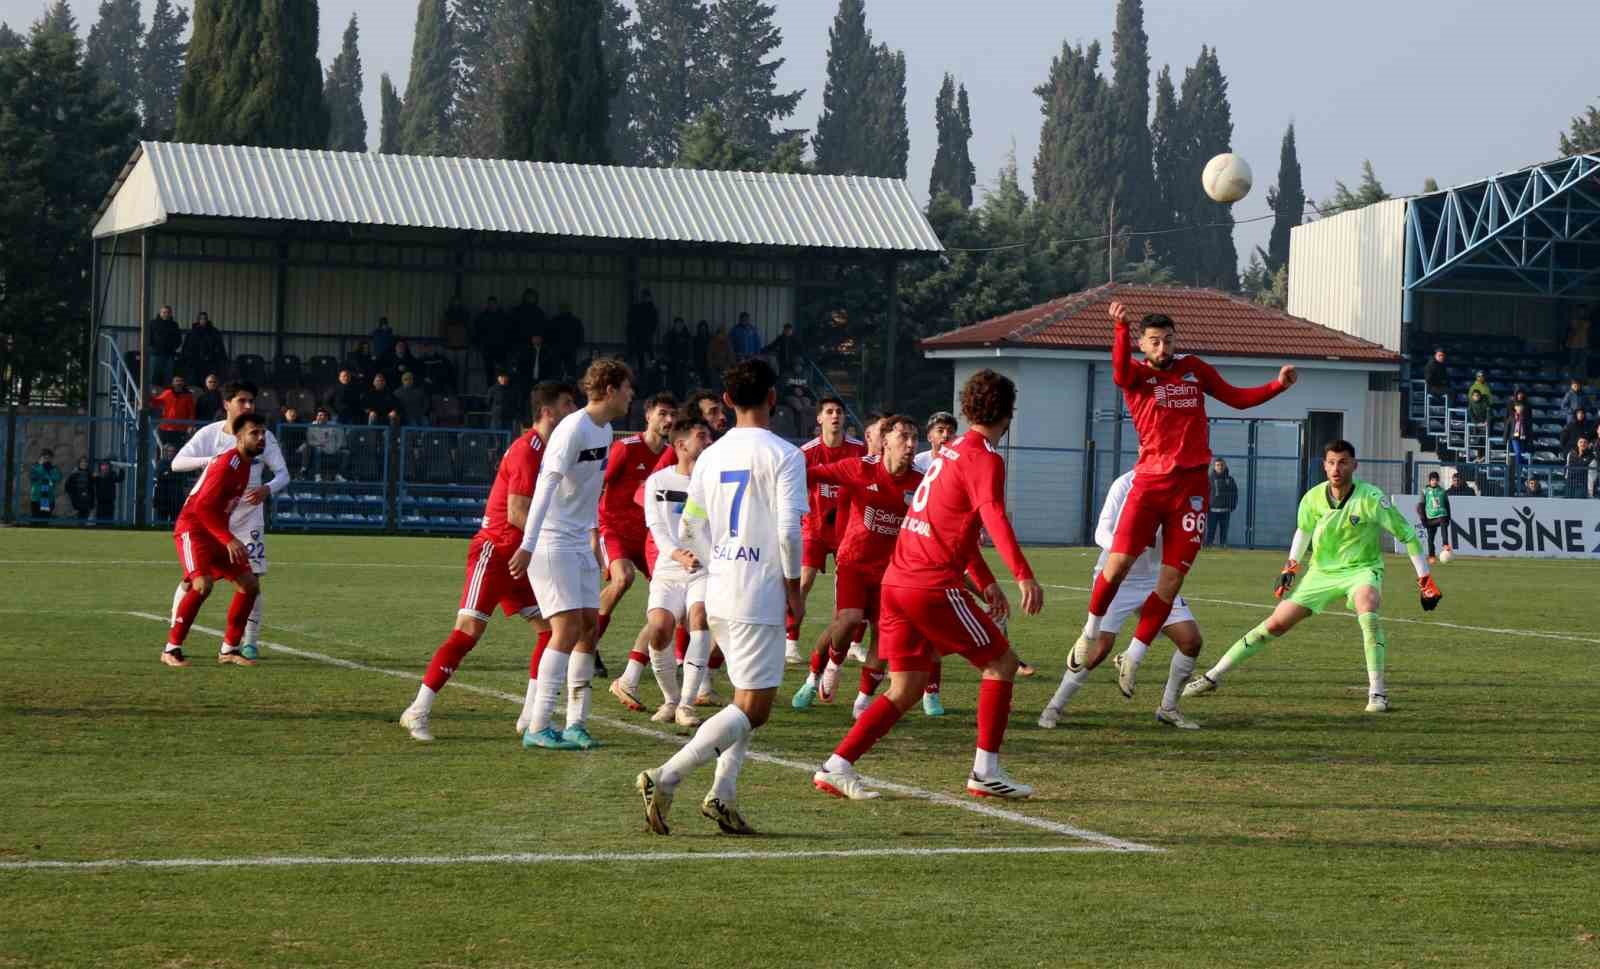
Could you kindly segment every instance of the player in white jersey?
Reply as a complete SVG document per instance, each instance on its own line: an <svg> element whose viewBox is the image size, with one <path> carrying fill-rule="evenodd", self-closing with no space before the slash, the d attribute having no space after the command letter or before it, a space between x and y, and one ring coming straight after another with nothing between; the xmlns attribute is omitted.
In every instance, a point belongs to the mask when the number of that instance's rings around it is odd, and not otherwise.
<svg viewBox="0 0 1600 969"><path fill-rule="evenodd" d="M568 750L598 747L586 729L595 665L594 649L600 599L600 564L595 553L598 507L607 457L612 441L611 421L626 415L634 395L631 370L619 360L604 357L591 363L582 382L588 403L559 422L547 444L519 550L511 558L507 567L514 579L528 575L541 611L551 624L552 637L540 661L533 709L523 741L525 747ZM550 723L563 683L569 685L565 731L557 732Z"/></svg>
<svg viewBox="0 0 1600 969"><path fill-rule="evenodd" d="M752 732L766 722L784 673L785 607L803 622L804 600L800 587L802 548L801 520L809 508L804 455L770 430L771 413L776 407L777 374L763 358L751 358L724 373L724 400L736 410L736 426L702 453L693 471L679 537L709 570L706 607L710 626L725 657L728 677L734 689L733 703L706 719L687 744L660 767L642 771L636 779L648 827L657 834L668 834L667 816L677 786L689 771L715 757L715 782L701 804L701 813L729 835L755 834L737 809L736 784Z"/></svg>
<svg viewBox="0 0 1600 969"><path fill-rule="evenodd" d="M229 516L230 533L245 547L251 571L258 579L268 571L264 502L288 488L290 476L276 436L267 432L265 453L251 466L249 486ZM223 389L225 418L200 428L184 445L171 462L174 472L203 470L215 456L236 447L236 437L227 429L240 414L254 413L257 386L249 381L228 382ZM219 662L241 665L256 665L264 595L258 594L246 624L242 643L235 649L226 649L219 653ZM180 581L173 597L172 614L175 621L179 604L189 590L188 581ZM265 483L264 467L271 472L270 483Z"/></svg>
<svg viewBox="0 0 1600 969"><path fill-rule="evenodd" d="M1070 650L1060 686L1039 716L1039 726L1048 729L1056 727L1062 711L1085 682L1090 671L1100 665L1113 647L1118 632L1128 617L1137 615L1157 584L1161 566L1159 529L1155 541L1132 565L1101 624L1092 656L1082 657ZM1162 631L1176 646L1169 670L1169 679L1156 715L1157 721L1183 729L1197 729L1200 725L1185 717L1177 707L1182 688L1193 670L1203 642L1199 626L1182 596L1174 598L1172 611ZM1095 530L1096 543L1102 550L1092 574L1097 577L1105 565L1115 538L1118 521L1135 477L1131 470L1114 481L1108 491ZM1119 688L1126 698L1133 698L1136 671L1144 652L1136 642L1115 658Z"/></svg>
<svg viewBox="0 0 1600 969"><path fill-rule="evenodd" d="M712 444L709 425L700 417L682 417L671 425L667 438L678 463L653 472L642 485L643 515L655 556L651 571L645 624L634 643L635 652L648 652L649 662L665 701L651 718L654 722L675 723L687 729L700 725L693 708L705 675L711 635L705 609L707 569L681 539L681 522L694 467L700 454ZM642 670L631 661L626 671L611 683L611 691L629 709L641 709L637 696ZM674 631L679 625L688 630L690 641L685 657L685 687L681 694L678 686L677 661L672 646ZM700 659L698 665L689 661L691 653Z"/></svg>
<svg viewBox="0 0 1600 969"><path fill-rule="evenodd" d="M916 454L913 459L913 469L925 474L931 462L933 456L942 445L958 431L958 425L955 416L947 411L939 411L930 416L926 424L926 439L929 445L929 450Z"/></svg>

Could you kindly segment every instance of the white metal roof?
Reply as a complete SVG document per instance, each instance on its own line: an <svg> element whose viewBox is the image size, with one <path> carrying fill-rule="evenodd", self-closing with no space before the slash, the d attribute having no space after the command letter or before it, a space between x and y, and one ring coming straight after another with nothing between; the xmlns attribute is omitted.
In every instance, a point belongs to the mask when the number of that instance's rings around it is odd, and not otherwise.
<svg viewBox="0 0 1600 969"><path fill-rule="evenodd" d="M900 251L942 251L942 245L901 179L689 170L145 142L135 152L103 204L92 234L97 238L161 224L174 215L323 222L642 240Z"/></svg>

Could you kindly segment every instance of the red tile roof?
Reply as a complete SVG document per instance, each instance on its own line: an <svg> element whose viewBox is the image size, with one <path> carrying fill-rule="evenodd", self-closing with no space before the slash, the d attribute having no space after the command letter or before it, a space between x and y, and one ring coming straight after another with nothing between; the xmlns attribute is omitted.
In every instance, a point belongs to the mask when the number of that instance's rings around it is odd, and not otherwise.
<svg viewBox="0 0 1600 969"><path fill-rule="evenodd" d="M1401 357L1379 345L1216 290L1127 284L1108 284L925 339L920 343L925 350L1011 347L1109 352L1112 330L1107 311L1113 299L1125 303L1129 318L1135 320L1148 313L1164 313L1176 321L1180 352L1208 355L1398 363Z"/></svg>

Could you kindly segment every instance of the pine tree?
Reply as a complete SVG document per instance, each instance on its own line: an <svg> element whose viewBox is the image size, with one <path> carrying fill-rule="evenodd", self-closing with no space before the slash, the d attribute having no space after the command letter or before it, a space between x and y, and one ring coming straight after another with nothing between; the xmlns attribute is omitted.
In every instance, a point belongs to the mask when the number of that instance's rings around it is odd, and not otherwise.
<svg viewBox="0 0 1600 969"><path fill-rule="evenodd" d="M0 55L24 49L26 43L21 35L12 30L7 23L0 22Z"/></svg>
<svg viewBox="0 0 1600 969"><path fill-rule="evenodd" d="M786 59L770 56L782 46L782 32L772 21L776 8L763 0L713 0L709 15L709 51L715 65L711 99L734 140L745 145L763 158L770 157L780 144L802 132L790 129L774 129L774 125L791 116L805 91L778 92L776 76Z"/></svg>
<svg viewBox="0 0 1600 969"><path fill-rule="evenodd" d="M362 100L364 86L362 65L358 47L359 31L356 14L352 14L343 35L341 50L328 69L324 85L324 97L330 113L330 123L328 144L329 150L363 152L367 150L367 127Z"/></svg>
<svg viewBox="0 0 1600 969"><path fill-rule="evenodd" d="M78 24L67 0L53 0L45 10L41 18L35 25L47 32L58 32L68 34L76 38L78 33Z"/></svg>
<svg viewBox="0 0 1600 969"><path fill-rule="evenodd" d="M1376 175L1370 160L1363 160L1361 184L1353 191L1341 180L1336 180L1334 193L1332 197L1318 206L1318 214L1324 217L1335 215L1392 198Z"/></svg>
<svg viewBox="0 0 1600 969"><path fill-rule="evenodd" d="M400 143L403 154L440 155L451 153L454 149L451 125L454 113L456 92L456 48L447 0L419 0L409 75L400 122Z"/></svg>
<svg viewBox="0 0 1600 969"><path fill-rule="evenodd" d="M605 72L605 61L600 39L603 16L602 0L535 0L520 56L503 107L503 140L508 157L536 161L605 164L609 159L606 143L609 126L608 106L611 88Z"/></svg>
<svg viewBox="0 0 1600 969"><path fill-rule="evenodd" d="M457 0L454 30L460 55L461 70L458 75L457 111L453 126L457 151L472 157L493 158L505 156L502 147L502 120L504 96L521 50L532 7L532 0Z"/></svg>
<svg viewBox="0 0 1600 969"><path fill-rule="evenodd" d="M1440 187L1436 179L1430 176L1425 178L1422 190L1425 193L1436 193L1440 191Z"/></svg>
<svg viewBox="0 0 1600 969"><path fill-rule="evenodd" d="M326 146L329 118L322 96L322 70L316 56L318 31L316 0L198 0L183 83L178 102L176 140L198 143L252 145L289 148L321 148Z"/></svg>
<svg viewBox="0 0 1600 969"><path fill-rule="evenodd" d="M762 166L761 158L748 146L738 141L735 132L726 124L717 109L709 108L680 132L680 151L672 167L709 170L758 171Z"/></svg>
<svg viewBox="0 0 1600 969"><path fill-rule="evenodd" d="M904 52L890 49L887 44L880 44L875 50L875 64L868 88L870 106L867 153L861 175L902 179L906 178L909 153L909 127L906 100L907 65Z"/></svg>
<svg viewBox="0 0 1600 969"><path fill-rule="evenodd" d="M1159 206L1154 183L1150 123L1150 61L1141 0L1119 0L1113 42L1112 92L1115 114L1114 174L1118 224L1154 229L1159 219Z"/></svg>
<svg viewBox="0 0 1600 969"><path fill-rule="evenodd" d="M103 81L109 83L114 95L122 105L132 111L138 112L139 68L142 55L142 41L143 27L139 0L101 0L96 23L91 27L85 52L85 63L92 67Z"/></svg>
<svg viewBox="0 0 1600 969"><path fill-rule="evenodd" d="M1583 113L1572 118L1568 132L1559 135L1558 146L1560 153L1564 156L1586 153L1600 152L1600 105L1589 105Z"/></svg>
<svg viewBox="0 0 1600 969"><path fill-rule="evenodd" d="M869 122L872 75L877 64L871 33L866 26L863 0L841 0L829 33L830 39L822 110L812 138L817 170L825 174L860 174L866 172L871 151L870 140L873 130Z"/></svg>
<svg viewBox="0 0 1600 969"><path fill-rule="evenodd" d="M396 90L389 75L385 71L380 78L380 136L378 152L385 154L398 154L402 152L400 144L400 121L403 110L403 102Z"/></svg>
<svg viewBox="0 0 1600 969"><path fill-rule="evenodd" d="M638 48L634 105L638 139L643 158L648 164L671 165L679 153L679 132L712 103L716 65L709 32L709 13L701 0L638 0Z"/></svg>
<svg viewBox="0 0 1600 969"><path fill-rule="evenodd" d="M954 199L963 211L972 206L975 172L970 157L969 144L972 133L969 108L964 85L960 86L958 95L954 78L946 73L936 100L935 116L937 135L937 145L929 186L930 212L939 195L943 193Z"/></svg>
<svg viewBox="0 0 1600 969"><path fill-rule="evenodd" d="M1061 53L1053 59L1048 81L1034 91L1044 102L1040 143L1034 166L1034 191L1038 202L1058 230L1067 234L1078 234L1107 225L1114 185L1114 112L1110 89L1099 69L1100 46L1093 42L1086 48L1064 44Z"/></svg>
<svg viewBox="0 0 1600 969"><path fill-rule="evenodd" d="M1268 194L1268 202L1274 213L1274 220L1265 262L1266 269L1273 273L1288 264L1290 245L1290 231L1304 221L1305 198L1301 169L1297 155L1294 125L1290 123L1283 137L1277 183Z"/></svg>
<svg viewBox="0 0 1600 969"><path fill-rule="evenodd" d="M1214 49L1204 46L1195 66L1186 70L1179 103L1189 153L1179 173L1191 186L1186 193L1189 200L1186 224L1195 228L1189 235L1190 262L1188 266L1174 265L1186 282L1231 291L1238 289L1237 254L1232 235L1233 220L1230 206L1212 201L1199 187L1201 173L1206 162L1217 154L1230 151L1233 128L1226 81Z"/></svg>
<svg viewBox="0 0 1600 969"><path fill-rule="evenodd" d="M138 90L144 113L143 136L148 139L167 139L172 137L176 125L177 103L184 76L185 50L183 35L189 23L189 12L181 7L174 7L171 0L155 0L150 26L144 39L140 64Z"/></svg>
<svg viewBox="0 0 1600 969"><path fill-rule="evenodd" d="M607 138L608 151L614 164L638 165L642 160L634 128L635 102L637 95L636 65L638 56L635 44L637 25L633 22L631 9L621 0L602 0L601 43L606 65L606 74L611 86L610 123Z"/></svg>

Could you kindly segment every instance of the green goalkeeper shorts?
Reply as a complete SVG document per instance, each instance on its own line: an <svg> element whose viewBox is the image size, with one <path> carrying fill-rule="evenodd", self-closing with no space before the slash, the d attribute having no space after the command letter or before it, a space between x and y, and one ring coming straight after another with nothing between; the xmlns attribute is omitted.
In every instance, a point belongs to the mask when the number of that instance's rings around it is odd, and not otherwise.
<svg viewBox="0 0 1600 969"><path fill-rule="evenodd" d="M1378 569L1356 569L1348 572L1332 573L1309 571L1293 590L1288 600L1307 609L1314 614L1319 614L1338 599L1343 598L1348 608L1354 609L1353 596L1359 588L1370 586L1381 591L1383 584L1383 571Z"/></svg>

